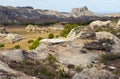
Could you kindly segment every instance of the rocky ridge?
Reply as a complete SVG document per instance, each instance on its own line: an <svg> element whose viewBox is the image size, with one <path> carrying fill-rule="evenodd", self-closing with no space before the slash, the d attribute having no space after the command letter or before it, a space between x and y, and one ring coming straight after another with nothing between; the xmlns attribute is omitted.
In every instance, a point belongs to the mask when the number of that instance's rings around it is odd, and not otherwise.
<svg viewBox="0 0 120 79"><path fill-rule="evenodd" d="M93 20L100 19L113 19L109 17L102 17L94 15L94 13L88 10L88 8L86 6L81 8L77 8L71 9L73 10L69 13L65 12L60 12L51 10L47 10L35 9L31 7L18 7L4 6L0 6L0 23L5 25L10 24L31 24L29 23L34 24L42 24L47 23L62 22L66 21L70 23L82 23L89 22Z"/></svg>

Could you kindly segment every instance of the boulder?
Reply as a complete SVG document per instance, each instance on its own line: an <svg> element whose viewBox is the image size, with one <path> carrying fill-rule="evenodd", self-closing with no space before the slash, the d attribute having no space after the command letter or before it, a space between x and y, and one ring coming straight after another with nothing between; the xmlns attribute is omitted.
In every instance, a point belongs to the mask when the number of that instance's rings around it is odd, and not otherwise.
<svg viewBox="0 0 120 79"><path fill-rule="evenodd" d="M12 61L16 61L16 62L24 60L25 57L22 49L16 49L18 50L14 50L2 51L0 53L0 59L7 63L7 62Z"/></svg>
<svg viewBox="0 0 120 79"><path fill-rule="evenodd" d="M0 27L0 33L5 34L9 33L7 32L5 27Z"/></svg>
<svg viewBox="0 0 120 79"><path fill-rule="evenodd" d="M40 28L38 26L34 25L29 25L25 28L27 32L39 32L40 30Z"/></svg>
<svg viewBox="0 0 120 79"><path fill-rule="evenodd" d="M85 69L79 73L75 74L72 79L119 79L119 77L118 77L109 71L102 69L98 70L97 68L93 67L94 68L89 68L91 69L87 68Z"/></svg>
<svg viewBox="0 0 120 79"><path fill-rule="evenodd" d="M11 69L8 65L0 60L0 79L38 79L36 77L32 77L23 73L22 72Z"/></svg>
<svg viewBox="0 0 120 79"><path fill-rule="evenodd" d="M6 37L1 40L2 43L14 43L19 41L25 38L21 35L17 34L7 34Z"/></svg>
<svg viewBox="0 0 120 79"><path fill-rule="evenodd" d="M102 21L99 20L95 21L94 21L90 23L89 27L93 29L100 28L101 27L106 28L110 27L111 23L111 21L110 20L106 21Z"/></svg>
<svg viewBox="0 0 120 79"><path fill-rule="evenodd" d="M80 26L79 27L73 28L70 32L67 37L68 40L71 40L79 38L84 39L91 38L95 38L96 34L95 36L95 31L88 27L84 27Z"/></svg>
<svg viewBox="0 0 120 79"><path fill-rule="evenodd" d="M103 31L101 32L96 32L96 38L97 40L102 39L109 39L113 41L114 43L113 45L112 43L112 48L111 52L118 53L119 53L120 49L120 39L118 38L114 35L109 32Z"/></svg>

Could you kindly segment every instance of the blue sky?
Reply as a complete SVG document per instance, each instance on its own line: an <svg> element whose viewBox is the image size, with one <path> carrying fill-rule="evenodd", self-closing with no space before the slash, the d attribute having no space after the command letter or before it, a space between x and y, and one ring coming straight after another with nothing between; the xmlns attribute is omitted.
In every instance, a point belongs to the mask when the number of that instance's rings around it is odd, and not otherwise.
<svg viewBox="0 0 120 79"><path fill-rule="evenodd" d="M88 6L89 10L90 10L97 13L116 13L114 12L120 13L120 0L0 0L0 5L9 6L31 6L37 9L47 9L60 11L65 12L70 12L71 10L71 8L81 7L84 6Z"/></svg>

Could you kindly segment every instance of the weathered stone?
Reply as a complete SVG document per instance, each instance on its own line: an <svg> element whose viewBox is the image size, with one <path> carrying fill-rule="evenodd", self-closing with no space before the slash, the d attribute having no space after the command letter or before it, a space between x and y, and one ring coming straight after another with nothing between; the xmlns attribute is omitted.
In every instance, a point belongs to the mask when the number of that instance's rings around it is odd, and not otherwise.
<svg viewBox="0 0 120 79"><path fill-rule="evenodd" d="M72 79L118 79L120 78L110 72L106 70L103 69L99 70L93 67L93 68L88 69L88 68L85 69L81 72L74 75Z"/></svg>
<svg viewBox="0 0 120 79"><path fill-rule="evenodd" d="M91 29L95 29L101 27L107 28L110 27L111 21L110 20L106 21L102 21L99 20L91 22L89 26Z"/></svg>
<svg viewBox="0 0 120 79"><path fill-rule="evenodd" d="M40 28L38 26L34 25L29 25L25 28L27 32L40 32Z"/></svg>
<svg viewBox="0 0 120 79"><path fill-rule="evenodd" d="M73 8L71 12L71 15L75 17L81 16L85 15L83 16L93 16L95 14L93 13L92 12L88 10L87 6L85 6L81 8Z"/></svg>
<svg viewBox="0 0 120 79"><path fill-rule="evenodd" d="M14 43L19 41L25 38L21 35L17 34L6 34L6 38L5 36L4 38L0 40L0 42L5 43Z"/></svg>

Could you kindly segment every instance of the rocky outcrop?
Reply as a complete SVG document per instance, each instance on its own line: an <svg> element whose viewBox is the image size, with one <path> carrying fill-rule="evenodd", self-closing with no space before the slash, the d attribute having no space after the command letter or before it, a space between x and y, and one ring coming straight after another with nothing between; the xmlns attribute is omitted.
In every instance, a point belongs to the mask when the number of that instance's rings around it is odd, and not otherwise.
<svg viewBox="0 0 120 79"><path fill-rule="evenodd" d="M75 17L84 16L93 16L95 14L93 13L92 12L88 10L87 6L85 6L81 8L73 8L71 12L71 15Z"/></svg>
<svg viewBox="0 0 120 79"><path fill-rule="evenodd" d="M20 62L18 61L23 61L25 57L22 49L17 49L19 50L15 50L3 51L0 52L0 59L5 62L7 63L8 62L13 61Z"/></svg>
<svg viewBox="0 0 120 79"><path fill-rule="evenodd" d="M118 79L120 78L110 72L106 70L102 69L99 70L93 67L93 68L88 69L88 68L83 70L83 71L74 75L72 79Z"/></svg>
<svg viewBox="0 0 120 79"><path fill-rule="evenodd" d="M102 21L99 20L91 22L89 26L90 26L90 28L94 29L103 27L104 28L109 28L111 23L111 21L107 20L109 21Z"/></svg>
<svg viewBox="0 0 120 79"><path fill-rule="evenodd" d="M40 28L38 26L34 25L29 25L25 28L27 32L40 32Z"/></svg>
<svg viewBox="0 0 120 79"><path fill-rule="evenodd" d="M14 43L19 41L25 38L21 35L17 34L2 34L0 35L4 36L0 41L0 42L5 43Z"/></svg>
<svg viewBox="0 0 120 79"><path fill-rule="evenodd" d="M11 78L18 79L38 79L36 77L32 77L23 73L12 69L5 63L0 60L0 71L1 75L0 73L0 79L13 79Z"/></svg>
<svg viewBox="0 0 120 79"><path fill-rule="evenodd" d="M67 37L68 40L73 40L78 38L85 39L91 38L95 38L96 34L95 35L95 31L88 27L83 28L85 27L84 26L80 26L78 27L77 27L71 30Z"/></svg>
<svg viewBox="0 0 120 79"><path fill-rule="evenodd" d="M5 28L6 27L0 27L0 33L5 34L7 34L8 33Z"/></svg>

